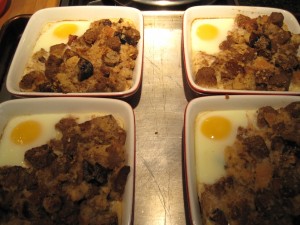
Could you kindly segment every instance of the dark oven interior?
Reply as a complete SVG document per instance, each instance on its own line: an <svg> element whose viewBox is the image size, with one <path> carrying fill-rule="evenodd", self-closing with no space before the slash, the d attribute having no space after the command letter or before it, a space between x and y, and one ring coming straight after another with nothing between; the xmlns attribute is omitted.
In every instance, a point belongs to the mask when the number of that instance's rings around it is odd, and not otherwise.
<svg viewBox="0 0 300 225"><path fill-rule="evenodd" d="M148 0L94 0L61 0L60 5L60 6L64 6L87 5L108 5L127 6L137 8L141 10L184 10L191 6L204 5L234 5L234 4L233 0L178 0L174 1Z"/></svg>
<svg viewBox="0 0 300 225"><path fill-rule="evenodd" d="M183 11L190 7L194 6L203 5L231 5L254 6L259 6L268 7L281 8L289 11L293 13L299 21L300 13L300 0L290 0L169 0L165 1L161 0L60 0L60 6L65 6L88 5L102 5L121 6L119 5L126 6L137 8L141 10L176 10Z"/></svg>

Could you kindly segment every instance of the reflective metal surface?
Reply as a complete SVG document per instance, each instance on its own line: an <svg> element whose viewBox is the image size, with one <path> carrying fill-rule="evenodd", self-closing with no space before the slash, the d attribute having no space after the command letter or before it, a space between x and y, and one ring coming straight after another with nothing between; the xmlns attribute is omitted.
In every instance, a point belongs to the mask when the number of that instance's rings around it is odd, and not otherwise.
<svg viewBox="0 0 300 225"><path fill-rule="evenodd" d="M187 102L184 89L183 78L183 69L181 49L182 21L183 13L144 12L145 33L144 48L144 59L143 80L140 100L134 110L136 118L136 132L137 136L136 145L137 149L136 156L136 173L135 220L134 224L139 225L182 225L186 224L183 190L182 167L182 135L184 112Z"/></svg>
<svg viewBox="0 0 300 225"><path fill-rule="evenodd" d="M200 5L211 4L216 1L214 0L115 0L115 2L122 4L130 2L135 2L143 4L155 5L160 6L171 6L178 5L189 4L197 2Z"/></svg>
<svg viewBox="0 0 300 225"><path fill-rule="evenodd" d="M208 5L212 4L217 5L224 5L233 4L233 0L166 0L168 1L160 0L60 0L60 6L64 6L87 5L109 5L124 6L133 7L145 11L167 10L170 11L183 11L190 7L194 6L203 5Z"/></svg>

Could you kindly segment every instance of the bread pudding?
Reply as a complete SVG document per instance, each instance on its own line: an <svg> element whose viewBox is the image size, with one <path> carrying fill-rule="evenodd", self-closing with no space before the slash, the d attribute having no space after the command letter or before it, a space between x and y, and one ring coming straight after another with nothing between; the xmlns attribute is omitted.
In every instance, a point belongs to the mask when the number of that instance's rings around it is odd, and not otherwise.
<svg viewBox="0 0 300 225"><path fill-rule="evenodd" d="M270 106L261 107L256 111L254 119L246 126L239 126L237 132L236 139L232 145L224 146L224 165L225 174L212 184L202 183L198 183L198 194L203 224L234 225L248 225L277 224L294 225L299 224L300 220L300 102L294 102L277 109Z"/></svg>
<svg viewBox="0 0 300 225"><path fill-rule="evenodd" d="M131 20L122 18L118 19L103 19L91 22L90 26L81 36L73 35L69 35L66 43L62 42L55 44L50 47L49 51L43 48L33 54L27 65L23 76L19 83L20 90L26 92L52 92L67 93L100 92L118 92L127 90L132 86L133 80L133 71L135 67L135 62L138 55L137 45L140 38L140 34Z"/></svg>
<svg viewBox="0 0 300 225"><path fill-rule="evenodd" d="M60 135L39 146L27 150L24 157L26 166L0 166L0 224L73 224L116 225L122 223L120 215L122 198L130 168L126 163L125 146L126 132L112 115L96 116L86 121L79 123L76 117L71 116L62 118L55 126Z"/></svg>
<svg viewBox="0 0 300 225"><path fill-rule="evenodd" d="M196 85L206 88L212 88L232 90L247 90L270 91L300 91L300 61L299 56L300 34L291 33L284 21L283 13L273 12L269 15L264 15L253 18L240 14L235 17L233 28L229 31L225 41L220 43L218 52L214 54L209 54L202 51L193 51L193 72Z"/></svg>

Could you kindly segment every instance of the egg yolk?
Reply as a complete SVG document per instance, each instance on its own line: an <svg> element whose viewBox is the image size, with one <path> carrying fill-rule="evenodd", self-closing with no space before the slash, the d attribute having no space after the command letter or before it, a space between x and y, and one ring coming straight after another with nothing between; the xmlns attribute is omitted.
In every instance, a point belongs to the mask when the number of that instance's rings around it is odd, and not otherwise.
<svg viewBox="0 0 300 225"><path fill-rule="evenodd" d="M57 36L59 38L69 38L67 37L71 34L74 34L78 29L78 28L76 24L62 24L58 26L54 29L54 31L53 32L55 36Z"/></svg>
<svg viewBox="0 0 300 225"><path fill-rule="evenodd" d="M230 121L227 119L223 117L219 116L213 116L206 118L203 122L201 126L201 131L207 138L219 140L227 137L231 132L232 127Z"/></svg>
<svg viewBox="0 0 300 225"><path fill-rule="evenodd" d="M203 24L198 27L196 33L197 31L197 35L200 39L210 41L208 40L212 40L216 38L218 34L218 30L217 27L214 26L210 24Z"/></svg>
<svg viewBox="0 0 300 225"><path fill-rule="evenodd" d="M13 129L11 135L11 139L15 144L22 145L30 144L40 136L42 128L41 127L40 123L37 122L32 120L28 120L20 123Z"/></svg>

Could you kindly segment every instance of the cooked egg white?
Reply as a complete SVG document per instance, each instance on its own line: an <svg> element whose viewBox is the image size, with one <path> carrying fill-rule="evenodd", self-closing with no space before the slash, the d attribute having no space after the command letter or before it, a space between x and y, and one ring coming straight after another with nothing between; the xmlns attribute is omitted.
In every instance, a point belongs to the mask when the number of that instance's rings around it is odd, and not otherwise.
<svg viewBox="0 0 300 225"><path fill-rule="evenodd" d="M195 151L196 169L197 183L206 184L212 184L225 175L226 175L225 168L224 153L225 147L233 144L236 138L238 126L247 127L249 121L253 121L255 111L228 110L230 111L212 111L200 113L197 116L195 122Z"/></svg>
<svg viewBox="0 0 300 225"><path fill-rule="evenodd" d="M11 119L7 124L4 130L0 143L0 166L7 165L15 165L24 166L24 154L26 150L39 146L48 142L51 138L55 138L57 134L55 130L54 125L61 119L61 115L54 114L52 115L48 114L40 115L29 115L19 116Z"/></svg>
<svg viewBox="0 0 300 225"><path fill-rule="evenodd" d="M43 28L34 48L33 53L34 53L42 48L49 52L50 46L57 44L63 43L67 43L69 35L75 35L79 36L84 35L85 31L89 28L91 21L86 20L88 21L66 21L50 22L46 24Z"/></svg>
<svg viewBox="0 0 300 225"><path fill-rule="evenodd" d="M9 166L26 166L24 162L24 155L26 151L34 147L37 147L47 143L54 138L58 138L60 134L55 128L55 124L61 119L65 117L70 116L77 118L77 122L81 123L90 119L96 116L102 116L105 114L97 113L84 113L80 114L74 114L70 115L66 114L45 114L27 115L19 116L15 117L8 121L3 131L2 136L0 140L0 166L8 165Z"/></svg>
<svg viewBox="0 0 300 225"><path fill-rule="evenodd" d="M191 35L192 51L200 51L204 52L208 54L214 54L219 52L219 44L225 40L229 31L233 28L234 24L234 18L213 18L211 19L197 19L193 21L191 29Z"/></svg>

